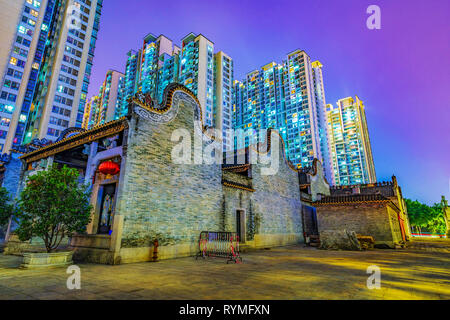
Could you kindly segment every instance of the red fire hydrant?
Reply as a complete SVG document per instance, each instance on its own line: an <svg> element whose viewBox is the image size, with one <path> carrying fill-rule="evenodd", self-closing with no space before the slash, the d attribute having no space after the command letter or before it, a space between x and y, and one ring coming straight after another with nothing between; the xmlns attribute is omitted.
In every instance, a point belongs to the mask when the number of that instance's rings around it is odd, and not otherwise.
<svg viewBox="0 0 450 320"><path fill-rule="evenodd" d="M158 256L158 248L159 244L158 239L155 239L153 242L153 256L152 260L153 262L157 262Z"/></svg>

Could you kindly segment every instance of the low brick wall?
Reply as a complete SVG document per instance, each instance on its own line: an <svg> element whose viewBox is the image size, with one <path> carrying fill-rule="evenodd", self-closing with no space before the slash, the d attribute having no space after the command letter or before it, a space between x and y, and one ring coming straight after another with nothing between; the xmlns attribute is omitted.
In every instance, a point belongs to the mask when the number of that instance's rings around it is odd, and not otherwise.
<svg viewBox="0 0 450 320"><path fill-rule="evenodd" d="M345 230L354 231L358 234L373 237L376 245L380 245L385 244L394 249L396 243L399 241L398 237L394 237L391 227L391 221L394 225L399 222L392 218L386 204L380 203L356 203L354 204L338 204L317 206L317 213L319 234L322 230Z"/></svg>

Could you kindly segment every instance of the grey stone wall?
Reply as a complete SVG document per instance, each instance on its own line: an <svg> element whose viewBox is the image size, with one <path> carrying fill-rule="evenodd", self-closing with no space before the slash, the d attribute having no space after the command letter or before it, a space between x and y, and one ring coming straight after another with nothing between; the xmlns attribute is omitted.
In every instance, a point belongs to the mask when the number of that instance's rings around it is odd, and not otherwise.
<svg viewBox="0 0 450 320"><path fill-rule="evenodd" d="M261 215L256 213L253 208L254 206L253 193L249 191L223 186L224 204L223 217L224 225L224 231L233 232L237 232L236 217L236 210L245 210L245 240L253 240L255 233L259 233L260 229L260 221ZM239 174L227 173L227 178L232 181L239 181Z"/></svg>
<svg viewBox="0 0 450 320"><path fill-rule="evenodd" d="M220 230L221 222L222 200L221 169L220 165L173 164L171 157L172 147L179 142L170 142L173 130L182 128L187 129L191 134L193 145L194 133L194 110L192 106L182 103L179 108L178 115L169 123L159 123L134 115L130 122L123 187L118 199L117 212L124 217L121 245L122 248L144 247L151 246L156 237L160 246L197 242L200 232L204 230Z"/></svg>
<svg viewBox="0 0 450 320"><path fill-rule="evenodd" d="M261 168L266 166L261 164L254 165L252 171L253 183L253 187L256 191L252 195L254 214L260 217L260 226L259 233L264 234L296 234L300 238L303 232L302 226L300 193L298 176L297 172L288 167L285 159L283 150L281 148L282 144L280 141L279 160L279 167L276 175L261 175Z"/></svg>
<svg viewBox="0 0 450 320"><path fill-rule="evenodd" d="M245 226L246 244L255 247L266 247L297 243L304 240L302 236L303 231L302 226L300 194L298 172L289 168L284 157L284 152L280 141L279 157L278 162L278 171L272 175L263 175L261 169L269 166L260 163L251 165L251 178L245 177L239 174L225 171L223 176L225 180L252 187L255 192L224 186L225 204L225 223L226 231L236 231L236 210L245 210ZM271 139L279 139L275 134Z"/></svg>
<svg viewBox="0 0 450 320"><path fill-rule="evenodd" d="M316 195L320 194L325 195L330 195L330 187L328 183L326 182L323 170L323 167L321 163L317 159L316 164L316 175L311 175L310 178L311 197L312 201L316 201L318 196Z"/></svg>

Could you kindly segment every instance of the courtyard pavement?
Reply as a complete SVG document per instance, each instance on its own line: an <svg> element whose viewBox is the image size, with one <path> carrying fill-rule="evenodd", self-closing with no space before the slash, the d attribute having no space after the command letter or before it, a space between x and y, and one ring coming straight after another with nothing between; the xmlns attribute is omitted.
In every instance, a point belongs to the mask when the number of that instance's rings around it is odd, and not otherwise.
<svg viewBox="0 0 450 320"><path fill-rule="evenodd" d="M443 246L430 246L417 242L414 246L401 250L373 250L360 252L346 251L325 251L298 245L253 251L242 254L244 260L243 264L226 264L225 259L196 259L192 257L152 262L119 265L115 266L91 264L77 264L81 269L81 290L68 290L66 284L68 276L65 268L60 268L41 270L26 270L18 269L21 257L0 255L0 299L213 299L409 299L450 299L450 242L443 242ZM375 265L381 268L381 288L369 290L366 285L368 277L367 266Z"/></svg>

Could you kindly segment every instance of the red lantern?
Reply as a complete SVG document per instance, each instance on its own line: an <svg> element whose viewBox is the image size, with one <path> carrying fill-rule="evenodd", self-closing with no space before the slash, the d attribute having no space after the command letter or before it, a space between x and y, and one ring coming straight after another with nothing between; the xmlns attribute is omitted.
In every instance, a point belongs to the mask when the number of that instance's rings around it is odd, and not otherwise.
<svg viewBox="0 0 450 320"><path fill-rule="evenodd" d="M110 161L106 161L100 164L99 168L98 168L100 172L108 176L115 175L119 173L120 172L120 168L118 164L114 162L109 160Z"/></svg>

